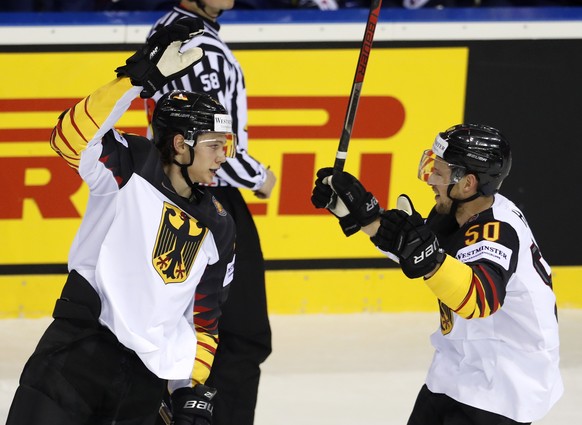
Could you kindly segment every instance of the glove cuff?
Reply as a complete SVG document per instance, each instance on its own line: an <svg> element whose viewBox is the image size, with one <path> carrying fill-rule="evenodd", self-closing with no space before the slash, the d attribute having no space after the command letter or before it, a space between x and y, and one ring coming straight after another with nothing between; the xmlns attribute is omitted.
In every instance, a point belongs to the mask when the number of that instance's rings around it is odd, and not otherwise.
<svg viewBox="0 0 582 425"><path fill-rule="evenodd" d="M338 217L339 223L346 237L348 237L356 233L361 229L360 225L356 221L351 214L349 214L343 217Z"/></svg>
<svg viewBox="0 0 582 425"><path fill-rule="evenodd" d="M367 192L364 197L364 201L355 212L357 223L362 227L366 226L372 223L379 218L380 214L380 208L377 200L371 192Z"/></svg>
<svg viewBox="0 0 582 425"><path fill-rule="evenodd" d="M376 247L385 252L390 252L392 248L392 244L391 244L384 238L378 233L374 234L376 235L370 237L370 240Z"/></svg>
<svg viewBox="0 0 582 425"><path fill-rule="evenodd" d="M430 257L420 262L420 264L412 264L410 258L406 260L400 259L401 268L404 273L408 278L413 279L423 277L430 273L443 263L446 257L446 253L442 248L438 248Z"/></svg>
<svg viewBox="0 0 582 425"><path fill-rule="evenodd" d="M161 89L167 80L155 65L148 61L133 62L129 62L124 66L118 67L115 71L118 77L127 76L134 86L141 86L144 88L140 94L141 98L147 98L151 97L160 89Z"/></svg>
<svg viewBox="0 0 582 425"><path fill-rule="evenodd" d="M212 400L217 393L217 389L201 384L196 384L194 387L194 393L208 400Z"/></svg>

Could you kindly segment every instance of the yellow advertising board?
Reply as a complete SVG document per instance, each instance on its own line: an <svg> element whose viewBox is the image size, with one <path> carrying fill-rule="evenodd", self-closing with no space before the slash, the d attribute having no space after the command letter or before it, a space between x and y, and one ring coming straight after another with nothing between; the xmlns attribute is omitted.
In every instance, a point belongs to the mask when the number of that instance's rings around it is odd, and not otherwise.
<svg viewBox="0 0 582 425"><path fill-rule="evenodd" d="M375 249L365 237L344 238L335 220L326 213L314 210L309 200L316 170L333 164L344 119L358 52L354 50L293 50L289 51L236 52L246 74L246 81L250 99L249 133L253 152L264 162L268 162L279 177L277 188L263 215L256 215L266 256L270 259L356 258L377 256ZM408 193L416 201L418 210L428 212L432 201L432 192L415 177L422 150L430 147L436 132L442 130L443 123L455 124L462 120L467 69L468 51L464 48L444 48L440 49L375 49L369 61L345 169L359 177L378 198L381 206L392 207L399 193ZM248 202L255 202L250 194Z"/></svg>
<svg viewBox="0 0 582 425"><path fill-rule="evenodd" d="M270 166L279 179L271 200L261 201L246 193L260 230L266 259L296 259L347 258L376 256L374 248L361 238L347 242L332 218L314 209L309 200L316 169L333 164L353 76L357 50L239 51L237 55L245 70L250 109L249 116L250 153ZM0 245L0 257L3 264L65 263L67 251L83 213L87 194L80 180L50 149L46 141L59 112L114 77L113 69L127 57L128 53L93 53L2 54L0 61L11 84L1 88L0 155L2 180L9 183L9 196L0 208L0 232L9 243ZM392 205L399 193L410 193L420 211L427 211L431 202L431 192L416 177L417 164L422 150L430 146L435 133L446 123L454 124L462 120L467 61L467 50L462 48L441 49L379 49L371 56L345 169L359 176L386 207ZM118 124L119 128L145 133L145 116L137 99L134 106Z"/></svg>
<svg viewBox="0 0 582 425"><path fill-rule="evenodd" d="M249 100L249 124L250 153L273 170L279 179L270 200L264 201L247 192L243 193L254 215L267 261L382 258L363 234L346 239L332 216L313 208L309 200L316 170L333 164L342 127L358 54L357 49L291 49L287 50L240 50L235 52L244 69ZM3 198L0 208L0 265L32 266L42 264L66 264L69 247L82 217L88 193L81 180L49 149L48 136L60 112L114 77L114 71L132 52L63 52L57 53L0 53L4 84L0 88L0 178L4 185ZM433 202L432 193L416 176L418 161L423 150L431 146L435 133L463 120L468 58L468 48L423 48L375 49L370 56L345 169L358 176L377 197L383 207L393 207L398 194L408 193L422 214L427 214ZM434 300L426 288L410 290L410 285L398 270L289 270L268 271L267 278L270 311L274 313L433 310ZM64 280L64 276L0 275L0 284L5 295L0 301L0 317L23 315L35 316L49 314ZM138 99L117 126L128 131L145 134L146 121L142 100Z"/></svg>

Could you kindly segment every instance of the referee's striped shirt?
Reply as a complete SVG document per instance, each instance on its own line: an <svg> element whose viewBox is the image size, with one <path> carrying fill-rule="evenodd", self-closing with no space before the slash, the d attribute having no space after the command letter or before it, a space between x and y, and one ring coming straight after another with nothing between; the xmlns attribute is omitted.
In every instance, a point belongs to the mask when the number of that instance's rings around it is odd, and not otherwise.
<svg viewBox="0 0 582 425"><path fill-rule="evenodd" d="M203 18L191 12L176 6L154 24L153 29L160 24L167 25L182 17L192 17L202 19L205 27L203 34L195 37L184 46L185 49L197 46L204 50L204 55L201 61L195 64L189 72L179 79L172 81L153 97L157 100L164 93L176 89L207 93L217 99L227 110L233 119L233 131L237 133L238 143L238 150L235 158L228 158L217 173L216 186L231 186L256 190L262 186L266 178L265 166L248 154L247 111L247 99L244 78L240 65L229 48L222 40L219 35L220 25L216 23Z"/></svg>

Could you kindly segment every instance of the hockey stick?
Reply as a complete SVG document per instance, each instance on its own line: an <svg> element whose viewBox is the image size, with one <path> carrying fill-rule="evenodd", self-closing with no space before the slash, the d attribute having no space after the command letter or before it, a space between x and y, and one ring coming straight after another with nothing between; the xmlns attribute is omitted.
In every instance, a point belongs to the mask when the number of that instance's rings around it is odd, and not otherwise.
<svg viewBox="0 0 582 425"><path fill-rule="evenodd" d="M368 60L380 11L382 0L371 0L370 9L367 21L366 29L360 50L359 57L352 87L342 133L340 139L334 165L334 173L343 171L344 166L347 156L347 152L350 140L359 100Z"/></svg>
<svg viewBox="0 0 582 425"><path fill-rule="evenodd" d="M163 400L162 399L161 405L159 409L159 414L163 420L166 425L172 425L173 423L172 413L171 410Z"/></svg>

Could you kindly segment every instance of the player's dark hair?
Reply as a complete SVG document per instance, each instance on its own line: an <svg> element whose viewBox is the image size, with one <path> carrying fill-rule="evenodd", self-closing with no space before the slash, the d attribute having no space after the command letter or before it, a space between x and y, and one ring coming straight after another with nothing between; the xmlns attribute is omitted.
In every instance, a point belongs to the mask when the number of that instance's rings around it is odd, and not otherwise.
<svg viewBox="0 0 582 425"><path fill-rule="evenodd" d="M160 158L163 165L171 164L174 160L175 154L175 150L173 146L173 141L176 134L182 134L180 131L176 130L174 131L170 131L163 135L155 144L160 153Z"/></svg>

